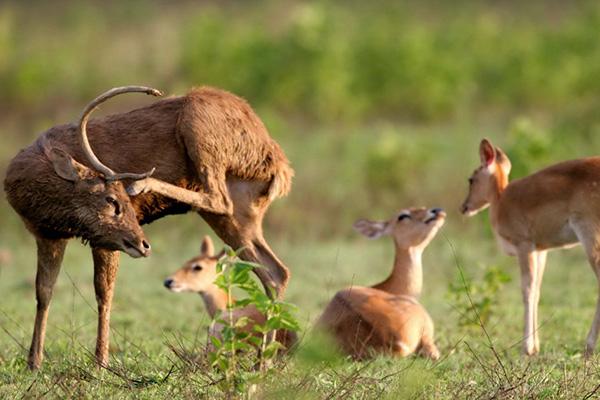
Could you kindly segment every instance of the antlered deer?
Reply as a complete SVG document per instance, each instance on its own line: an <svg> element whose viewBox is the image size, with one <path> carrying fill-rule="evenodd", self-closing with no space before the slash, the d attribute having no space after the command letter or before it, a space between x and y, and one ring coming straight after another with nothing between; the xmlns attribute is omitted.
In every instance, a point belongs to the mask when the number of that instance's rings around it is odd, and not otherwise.
<svg viewBox="0 0 600 400"><path fill-rule="evenodd" d="M167 278L163 283L166 288L174 292L193 292L201 295L208 313L213 320L220 313L226 311L229 299L227 293L216 285L215 281L218 275L217 268L218 261L225 254L224 250L215 255L213 242L208 235L202 241L199 255L187 261L182 267ZM232 311L232 318L234 323L244 317L248 318L248 323L243 327L244 331L253 332L258 335L253 329L254 324L265 325L266 317L251 304L242 308L237 308ZM297 336L295 332L287 330L277 330L274 338L288 349L297 342ZM216 322L210 327L209 335L220 337L223 326ZM224 314L221 318L225 318Z"/></svg>
<svg viewBox="0 0 600 400"><path fill-rule="evenodd" d="M344 352L357 359L362 359L370 356L374 353L386 353L403 357L418 351L425 356L435 360L439 358L439 352L434 342L434 324L426 310L418 301L422 288L422 253L445 221L445 213L440 209L413 208L401 212L388 221L378 222L360 220L355 223L354 227L357 231L370 238L377 238L383 235L391 235L394 242L396 250L394 267L390 276L382 282L371 287L351 287L338 292L331 301L318 321L317 326L331 333Z"/></svg>
<svg viewBox="0 0 600 400"><path fill-rule="evenodd" d="M479 152L481 163L469 179L469 193L462 207L462 213L470 217L489 206L492 228L501 247L508 255L517 256L520 265L522 295L525 308L523 352L528 355L539 353L540 343L538 332L538 303L548 249L573 246L579 242L583 245L596 276L600 279L600 184L600 156L563 162L543 169L531 175L508 183L511 164L505 153L486 139L482 139ZM586 344L586 355L592 355L597 340L600 323L600 298Z"/></svg>
<svg viewBox="0 0 600 400"><path fill-rule="evenodd" d="M88 116L98 104L120 93L140 91L155 95L161 94L157 90L143 87L124 87L110 90L93 101L84 112L79 126L74 124L56 126L43 133L37 141L17 155L8 168L5 187L10 203L20 213L29 229L36 235L41 260L47 265L39 269L38 302L38 316L29 366L38 368L42 358L43 330L46 321L47 305L68 237L80 236L89 241L93 249L96 287L100 313L100 320L96 356L99 365L106 365L108 360L108 320L114 285L119 262L117 250L124 250L136 256L136 248L143 253L150 249L136 223L137 238L127 238L126 244L109 240L96 231L106 223L102 215L88 216L75 210L79 208L89 211L104 209L106 201L126 219L144 224L170 214L185 213L191 210L198 212L224 241L233 248L244 248L240 257L266 266L256 271L264 286L274 289L278 297L284 293L289 277L288 269L273 253L263 238L262 221L265 213L273 199L286 194L290 189L293 172L286 157L276 142L271 139L263 123L244 100L228 92L208 87L193 89L187 95L167 98L136 110L92 120L86 130ZM76 177L94 176L115 194L98 197L97 187ZM139 174L116 174L102 162L117 170L151 172ZM132 197L125 196L120 178L130 182L127 191ZM97 172L89 170L85 165L93 166ZM146 178L153 172L153 178Z"/></svg>
<svg viewBox="0 0 600 400"><path fill-rule="evenodd" d="M36 282L37 309L33 337L28 360L29 367L36 370L42 362L47 316L54 285L58 275L68 239L78 236L91 244L94 263L94 282L99 311L97 348L95 353L101 358L108 350L109 319L115 274L120 249L133 257L147 256L150 252L150 247L139 224L133 207L120 179L141 179L147 175L116 174L110 170L101 171L89 146L80 146L76 134L77 127L69 126L68 131L73 137L66 141L60 140L61 134L66 134L67 126L50 129L33 144L18 154L10 163L4 185L8 200L22 218L26 226L36 238L38 258ZM93 102L85 109L78 128L84 133L87 117L97 102ZM95 168L89 168L75 160L74 156L91 164Z"/></svg>

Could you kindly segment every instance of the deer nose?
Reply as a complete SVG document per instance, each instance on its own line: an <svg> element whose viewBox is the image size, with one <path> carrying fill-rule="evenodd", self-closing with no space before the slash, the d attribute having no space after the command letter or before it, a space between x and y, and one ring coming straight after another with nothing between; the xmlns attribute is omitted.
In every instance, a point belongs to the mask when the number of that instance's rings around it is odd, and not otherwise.
<svg viewBox="0 0 600 400"><path fill-rule="evenodd" d="M146 251L150 251L151 250L151 246L146 240L142 240L142 245L143 247Z"/></svg>
<svg viewBox="0 0 600 400"><path fill-rule="evenodd" d="M460 209L461 213L464 214L468 211L468 207L466 203L462 205Z"/></svg>
<svg viewBox="0 0 600 400"><path fill-rule="evenodd" d="M169 289L170 289L173 283L173 279L172 279L169 278L164 281L164 286Z"/></svg>

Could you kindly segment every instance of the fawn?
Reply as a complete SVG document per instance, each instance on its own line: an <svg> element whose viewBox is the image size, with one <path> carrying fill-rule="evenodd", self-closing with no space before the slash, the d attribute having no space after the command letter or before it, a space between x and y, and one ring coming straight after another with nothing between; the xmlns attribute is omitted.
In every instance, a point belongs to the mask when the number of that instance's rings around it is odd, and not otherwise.
<svg viewBox="0 0 600 400"><path fill-rule="evenodd" d="M570 247L581 242L597 278L600 279L600 211L598 200L600 193L600 156L562 162L510 183L508 177L512 166L506 154L487 139L482 139L479 152L481 163L469 179L469 193L460 210L467 216L472 216L489 206L492 228L501 247L508 255L517 256L520 266L523 303L525 307L523 352L527 355L539 353L540 343L538 332L538 307L541 285L546 262L547 251L553 248ZM592 326L587 337L585 353L588 357L593 353L600 327L600 302L599 298Z"/></svg>
<svg viewBox="0 0 600 400"><path fill-rule="evenodd" d="M202 296L207 312L213 319L226 310L228 305L228 294L214 283L218 275L217 266L219 259L225 254L224 250L215 255L213 242L209 236L205 236L202 241L199 255L187 261L183 266L164 281L164 286L172 292L193 292L198 293ZM233 323L243 317L247 317L249 321L242 329L246 332L253 332L253 325L258 324L263 325L266 321L266 317L252 305L241 308L233 309ZM285 349L290 349L297 341L297 336L295 332L286 330L276 330L275 339L283 345ZM210 336L220 337L220 333L223 327L220 323L211 324L209 331Z"/></svg>
<svg viewBox="0 0 600 400"><path fill-rule="evenodd" d="M352 287L339 291L329 303L316 325L332 334L344 352L356 359L364 359L376 353L384 353L404 357L418 351L423 355L434 360L439 359L439 352L434 342L434 324L426 310L418 301L422 288L422 253L444 222L446 214L440 209L411 208L403 211L387 221L379 222L360 220L354 224L354 228L363 235L374 239L386 234L392 236L396 250L394 267L390 276L382 282L371 287Z"/></svg>

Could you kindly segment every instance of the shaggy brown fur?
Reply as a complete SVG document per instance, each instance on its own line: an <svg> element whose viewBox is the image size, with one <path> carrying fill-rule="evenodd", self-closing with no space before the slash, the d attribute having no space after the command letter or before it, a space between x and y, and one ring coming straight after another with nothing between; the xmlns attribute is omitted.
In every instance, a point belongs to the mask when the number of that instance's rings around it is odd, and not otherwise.
<svg viewBox="0 0 600 400"><path fill-rule="evenodd" d="M228 92L203 86L185 96L168 98L129 112L91 120L88 127L89 142L100 160L116 171L143 172L156 168L153 177L130 185L127 192L139 195L128 199L121 182L107 182L97 173L85 167L92 165L83 154L77 124L56 126L43 133L37 141L19 153L9 165L5 185L8 200L38 240L38 251L41 255L38 267L38 276L47 274L39 269L53 270L52 277L41 284L50 295L38 299L38 309L48 303L64 249L63 239L79 237L89 241L94 249L120 250L113 239L107 241L107 233L98 231L106 222L96 214L105 192L110 192L127 215L127 227L137 236L136 243L142 243L143 234L137 224L131 224L133 212L142 225L167 215L196 210L226 243L235 248L245 247L241 257L267 266L256 273L266 287L274 288L277 295L282 296L289 278L288 269L273 253L263 238L262 219L272 199L287 194L290 188L293 171L280 147L270 138L264 125L245 101ZM106 295L99 299L99 311L109 309L118 261L117 255L94 256L95 270L99 274L97 289ZM47 305L36 325L30 367L37 368L42 359L41 346L47 311ZM108 329L100 326L109 319L106 313L99 316L99 336L97 346L97 362L105 366L108 359ZM73 167L82 176L76 182L60 177L54 158ZM103 271L114 271L105 276Z"/></svg>

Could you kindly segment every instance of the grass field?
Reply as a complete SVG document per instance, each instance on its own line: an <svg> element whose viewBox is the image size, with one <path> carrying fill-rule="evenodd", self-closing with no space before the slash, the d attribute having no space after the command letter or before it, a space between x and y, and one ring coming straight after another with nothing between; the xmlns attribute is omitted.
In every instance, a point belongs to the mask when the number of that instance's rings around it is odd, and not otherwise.
<svg viewBox="0 0 600 400"><path fill-rule="evenodd" d="M477 146L484 135L506 150L513 164L512 177L521 177L555 161L600 154L600 79L600 7L593 1L552 2L392 1L231 1L175 2L145 1L88 3L64 1L3 2L0 7L0 177L12 156L48 127L74 120L88 100L109 87L124 84L147 84L176 95L192 86L207 84L226 88L249 100L290 159L297 174L290 197L274 202L265 222L266 238L293 273L286 299L297 305L304 340L295 355L285 359L254 387L254 398L448 399L465 398L600 398L600 358L582 359L582 350L595 308L598 286L581 248L551 253L540 300L542 353L529 359L520 355L522 308L517 262L499 252L485 214L466 220L457 211L467 189L466 179L478 162ZM75 240L70 244L50 310L45 365L35 374L25 368L34 317L35 243L4 199L0 198L0 398L190 398L222 396L209 369L177 355L200 352L209 321L198 295L170 293L161 286L164 278L197 252L201 237L212 232L193 214L162 219L144 228L155 252L141 261L122 256L112 315L111 369L98 371L92 363L97 323L90 251ZM401 360L383 358L357 364L331 356L328 346L312 339L311 325L336 291L350 285L371 285L385 278L393 262L393 248L390 239L366 240L350 229L359 216L383 220L405 206L441 206L449 213L447 224L425 252L423 302L435 321L441 360L435 363L415 357ZM97 115L129 109L149 101L132 96L109 103ZM475 310L485 306L484 325L460 323L477 318L461 279L461 270L471 281L470 291ZM510 283L488 275L492 269L509 275Z"/></svg>
<svg viewBox="0 0 600 400"><path fill-rule="evenodd" d="M304 348L285 362L285 369L273 371L259 387L258 397L278 396L285 392L288 398L379 398L382 393L391 398L491 398L581 398L597 389L598 363L596 357L586 362L582 357L583 342L593 315L597 285L580 249L551 254L541 298L541 323L542 353L537 357L523 358L520 354L522 308L515 261L499 254L488 234L464 242L456 232L462 221L452 216L425 254L425 288L422 300L435 320L442 359L436 363L416 358L402 360L380 359L370 363L353 363L315 358L310 348L311 324L336 290L349 285L372 284L386 276L394 255L388 238L373 242L359 238L343 241L275 241L274 246L292 269L293 275L287 299L299 306L298 316L304 328ZM38 396L90 398L100 396L143 398L174 396L184 398L219 393L210 384L207 371L192 370L169 349L170 345L192 349L204 340L208 320L199 296L191 294L172 294L161 286L162 279L197 251L198 243L185 239L181 226L203 233L209 232L194 215L187 215L155 223L147 231L155 250L154 256L145 260L123 259L116 291L112 321L111 370L96 370L92 360L96 325L91 263L88 249L75 242L70 246L55 292L49 321L46 363L40 372L33 374L27 370L25 363L34 314L34 242L20 238L21 228L7 244L13 250L13 260L1 268L0 291L5 294L0 310L0 397ZM496 295L492 315L485 325L489 340L479 326L459 327L460 305L448 298L448 283L459 279L458 265L478 284L485 265L497 265L514 278Z"/></svg>

